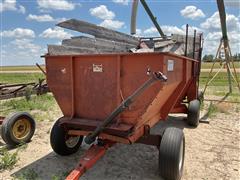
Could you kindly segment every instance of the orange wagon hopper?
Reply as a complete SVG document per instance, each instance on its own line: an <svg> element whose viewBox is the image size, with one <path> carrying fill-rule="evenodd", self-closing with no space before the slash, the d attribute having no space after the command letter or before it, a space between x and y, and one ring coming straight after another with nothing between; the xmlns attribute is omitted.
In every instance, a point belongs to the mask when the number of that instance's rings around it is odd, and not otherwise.
<svg viewBox="0 0 240 180"><path fill-rule="evenodd" d="M167 77L167 80L157 80L153 82L137 95L131 103L114 116L96 135L97 139L87 152L74 171L68 177L68 179L77 179L99 159L107 149L116 143L123 143L128 144L137 143L141 143L158 146L161 160L159 163L161 177L181 177L184 154L184 137L183 132L175 128L169 128L164 131L164 134L152 135L149 132L150 128L160 121L166 119L169 113L185 113L189 115L188 120L189 124L197 126L199 111L198 90L199 61L170 53L156 52L152 53L143 53L93 54L71 55L62 55L58 56L50 55L45 56L46 61L47 81L49 87L62 111L64 116L57 121L54 126L51 133L51 144L55 152L61 155L67 155L76 152L81 144L84 136L90 137L109 117L119 105L127 100L157 73L160 76ZM181 147L177 149L177 159L180 169L177 170L175 174L170 174L163 168L167 166L172 167L172 162L167 159L163 154L173 147L174 143Z"/></svg>

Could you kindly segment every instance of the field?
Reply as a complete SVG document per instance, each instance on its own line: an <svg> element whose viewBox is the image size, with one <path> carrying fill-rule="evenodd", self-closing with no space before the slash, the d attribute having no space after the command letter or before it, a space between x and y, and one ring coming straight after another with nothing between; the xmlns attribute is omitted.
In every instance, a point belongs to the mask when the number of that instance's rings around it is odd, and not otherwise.
<svg viewBox="0 0 240 180"><path fill-rule="evenodd" d="M1 73L1 80L0 78L1 83L8 83L10 84L21 83L38 82L39 79L41 79L45 78L43 74L41 73L23 73L25 72L20 73L16 72L18 73Z"/></svg>
<svg viewBox="0 0 240 180"><path fill-rule="evenodd" d="M5 71L3 72L8 71L39 71L39 68L36 66L2 66L4 67L0 67L0 71ZM40 66L44 69L46 67L43 65Z"/></svg>
<svg viewBox="0 0 240 180"><path fill-rule="evenodd" d="M201 108L201 118L211 123L200 123L199 127L195 129L188 126L184 120L184 117L176 117L170 116L168 121L161 123L152 130L157 133L160 128L168 126L175 126L184 130L186 141L186 153L183 180L194 179L238 179L240 174L240 159L239 155L240 149L240 139L239 132L240 126L239 122L240 112L240 104L235 102L240 102L240 95L235 83L233 93L227 97L226 101L231 101L236 103L229 103L225 102L221 103L205 101ZM51 93L40 96L32 96L29 101L24 98L20 98L2 101L1 103L0 114L4 116L15 111L27 111L31 113L37 122L37 127L36 132L31 142L14 149L6 149L5 145L0 138L0 180L7 179L23 180L27 179L36 180L57 180L64 179L68 173L76 164L81 156L88 147L85 143L81 150L76 154L66 157L61 157L52 152L49 140L49 135L52 125L57 118L61 117L61 112L56 102ZM158 150L154 147L139 144L135 144L130 146L119 144L110 150L102 160L101 160L88 172L80 179L114 179L118 180L129 179L159 179L157 171L158 161ZM7 67L4 71L10 71L7 73L1 73L0 83L10 83L37 82L39 78L44 78L44 74L33 72L38 69L27 67ZM228 84L227 77L225 72L221 72L207 90L205 96L206 99L222 99L228 90ZM200 78L200 88L203 89L208 77L208 72L202 72ZM212 65L208 63L201 66L207 70ZM32 73L25 73L29 71Z"/></svg>
<svg viewBox="0 0 240 180"><path fill-rule="evenodd" d="M212 65L212 63L210 62L204 62L203 64L202 62L201 68L204 69L211 69ZM234 62L234 67L236 68L240 68L240 62ZM219 62L216 62L214 66L214 68L220 68L221 66ZM232 67L232 62L231 65L230 67Z"/></svg>

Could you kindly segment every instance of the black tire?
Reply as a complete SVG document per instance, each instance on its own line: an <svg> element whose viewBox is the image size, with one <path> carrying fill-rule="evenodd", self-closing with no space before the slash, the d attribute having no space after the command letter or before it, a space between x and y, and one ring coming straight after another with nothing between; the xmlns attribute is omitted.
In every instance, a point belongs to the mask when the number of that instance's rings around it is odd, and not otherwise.
<svg viewBox="0 0 240 180"><path fill-rule="evenodd" d="M35 122L35 121L31 115L29 113L25 112L19 112L12 114L5 118L2 125L1 130L1 134L2 138L5 142L7 144L11 146L15 146L20 144L29 142L34 134L36 125Z"/></svg>
<svg viewBox="0 0 240 180"><path fill-rule="evenodd" d="M190 126L192 126L197 127L199 123L200 109L200 101L198 100L194 100L190 101L188 108L188 114L187 121Z"/></svg>
<svg viewBox="0 0 240 180"><path fill-rule="evenodd" d="M159 152L159 168L160 176L165 180L177 180L181 179L183 170L184 163L185 147L185 140L183 132L181 129L173 128L167 128L164 132L160 145Z"/></svg>
<svg viewBox="0 0 240 180"><path fill-rule="evenodd" d="M61 119L57 120L53 126L52 130L51 131L50 138L50 142L51 146L54 151L55 152L60 155L63 156L72 155L70 154L76 153L81 145L83 140L83 136L75 136L77 137L69 136L67 135L67 131L65 131L63 127L60 126L60 120ZM68 140L69 142L70 138L75 138L75 141L73 145L72 146L68 145Z"/></svg>

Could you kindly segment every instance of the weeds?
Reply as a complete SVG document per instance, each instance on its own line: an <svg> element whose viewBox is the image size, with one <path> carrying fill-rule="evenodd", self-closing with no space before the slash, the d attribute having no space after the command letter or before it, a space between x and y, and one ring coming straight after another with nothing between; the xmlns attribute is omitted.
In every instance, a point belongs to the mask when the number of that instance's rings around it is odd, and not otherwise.
<svg viewBox="0 0 240 180"><path fill-rule="evenodd" d="M21 150L19 151L24 150L28 147L28 144L24 142L21 143L17 146L18 150Z"/></svg>
<svg viewBox="0 0 240 180"><path fill-rule="evenodd" d="M0 171L3 170L8 169L12 169L15 164L16 164L18 159L17 154L18 156L18 151L17 151L13 153L7 152L9 151L5 148L1 148L0 151Z"/></svg>
<svg viewBox="0 0 240 180"><path fill-rule="evenodd" d="M231 109L231 106L227 106L226 104L219 103L221 104L214 104L211 102L208 108L208 116L211 117L215 117L217 113L222 113L229 114L228 110Z"/></svg>
<svg viewBox="0 0 240 180"><path fill-rule="evenodd" d="M39 180L38 174L33 170L35 169L29 169L25 171L18 176L13 178L15 179L13 180Z"/></svg>
<svg viewBox="0 0 240 180"><path fill-rule="evenodd" d="M53 175L51 178L51 180L61 180L62 178L56 175Z"/></svg>
<svg viewBox="0 0 240 180"><path fill-rule="evenodd" d="M54 97L50 94L43 94L45 95L37 96L32 96L30 100L28 100L25 98L12 99L4 102L1 105L7 109L10 109L7 111L5 111L3 115L7 115L10 113L18 111L37 111L40 115L42 110L43 111L45 112L52 109L55 103ZM33 116L34 116L38 113L34 113Z"/></svg>
<svg viewBox="0 0 240 180"><path fill-rule="evenodd" d="M217 112L218 112L218 109L216 105L215 105L211 102L208 108L208 116L211 117L215 117Z"/></svg>
<svg viewBox="0 0 240 180"><path fill-rule="evenodd" d="M70 171L66 171L64 172L59 172L59 175L53 175L51 178L51 180L60 180L67 179L65 178L69 175Z"/></svg>

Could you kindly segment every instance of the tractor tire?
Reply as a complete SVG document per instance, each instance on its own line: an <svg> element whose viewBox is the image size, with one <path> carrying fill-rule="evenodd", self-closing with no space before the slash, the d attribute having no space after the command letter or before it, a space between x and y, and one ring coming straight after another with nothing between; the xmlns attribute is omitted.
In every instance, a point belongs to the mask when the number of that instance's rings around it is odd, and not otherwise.
<svg viewBox="0 0 240 180"><path fill-rule="evenodd" d="M165 180L180 180L182 176L183 168L184 164L185 148L185 140L183 131L180 129L170 127L172 128L167 128L164 132L161 141L159 151L159 172L161 177Z"/></svg>
<svg viewBox="0 0 240 180"><path fill-rule="evenodd" d="M197 100L194 100L190 101L188 108L188 112L187 121L190 126L192 126L197 127L199 123L200 109L200 101L196 99Z"/></svg>
<svg viewBox="0 0 240 180"><path fill-rule="evenodd" d="M82 143L83 139L83 136L70 136L67 134L67 130L66 132L63 127L60 126L60 119L56 121L51 131L50 138L50 142L51 146L55 153L60 154L58 155L65 156L70 155L77 152Z"/></svg>
<svg viewBox="0 0 240 180"><path fill-rule="evenodd" d="M29 113L25 112L16 112L18 113L14 113L4 119L1 129L1 134L2 138L5 142L7 145L14 146L18 145L22 143L28 143L31 139L34 134L36 125L34 120L32 116Z"/></svg>

